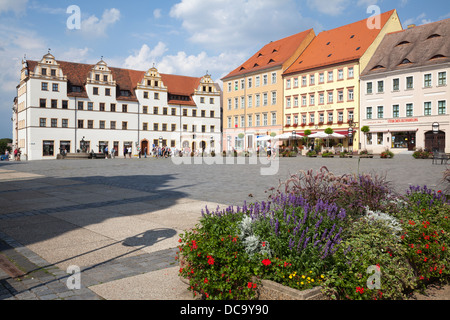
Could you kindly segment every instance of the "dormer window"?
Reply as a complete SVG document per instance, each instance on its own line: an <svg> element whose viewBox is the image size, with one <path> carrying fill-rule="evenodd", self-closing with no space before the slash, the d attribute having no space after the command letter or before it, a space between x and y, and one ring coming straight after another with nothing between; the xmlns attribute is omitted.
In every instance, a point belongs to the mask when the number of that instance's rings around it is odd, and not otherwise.
<svg viewBox="0 0 450 320"><path fill-rule="evenodd" d="M441 35L437 34L433 34L431 35L426 39L431 39L441 37Z"/></svg>
<svg viewBox="0 0 450 320"><path fill-rule="evenodd" d="M48 75L47 74L47 69L46 68L42 68L41 70L41 74L44 76Z"/></svg>
<svg viewBox="0 0 450 320"><path fill-rule="evenodd" d="M376 66L371 69L372 71L375 70L381 69L385 68L385 67L381 65L378 65Z"/></svg>
<svg viewBox="0 0 450 320"><path fill-rule="evenodd" d="M269 63L273 63L276 62L272 59L269 59L271 60L267 63L271 64Z"/></svg>
<svg viewBox="0 0 450 320"><path fill-rule="evenodd" d="M445 58L445 56L440 54L436 55L429 59L431 60L440 59L441 58Z"/></svg>
<svg viewBox="0 0 450 320"><path fill-rule="evenodd" d="M79 86L72 86L72 92L82 92L82 88Z"/></svg>
<svg viewBox="0 0 450 320"><path fill-rule="evenodd" d="M51 76L55 77L56 75L56 70L55 69L51 69Z"/></svg>
<svg viewBox="0 0 450 320"><path fill-rule="evenodd" d="M100 81L100 76L101 75L97 74L95 76L95 81Z"/></svg>
<svg viewBox="0 0 450 320"><path fill-rule="evenodd" d="M396 45L399 46L410 44L411 43L407 41L403 41L398 44Z"/></svg>
<svg viewBox="0 0 450 320"><path fill-rule="evenodd" d="M406 58L399 64L402 65L409 64L412 62L408 59Z"/></svg>
<svg viewBox="0 0 450 320"><path fill-rule="evenodd" d="M131 91L125 90L120 90L120 96L124 96L129 97L131 95L130 92Z"/></svg>

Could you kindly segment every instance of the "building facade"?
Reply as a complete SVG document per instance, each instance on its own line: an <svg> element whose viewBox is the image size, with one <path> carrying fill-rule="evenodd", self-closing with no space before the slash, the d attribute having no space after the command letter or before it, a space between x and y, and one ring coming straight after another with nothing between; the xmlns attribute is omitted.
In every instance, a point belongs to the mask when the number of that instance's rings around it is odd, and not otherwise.
<svg viewBox="0 0 450 320"><path fill-rule="evenodd" d="M247 150L251 151L256 149L258 145L257 138L260 136L281 134L283 130L283 83L282 74L287 68L305 49L315 36L314 31L311 29L292 36L267 44L247 61L223 78L223 151L238 151Z"/></svg>
<svg viewBox="0 0 450 320"><path fill-rule="evenodd" d="M388 34L383 41L361 76L361 84L363 92L361 100L361 125L369 127L370 132L360 138L365 140L364 147L375 153L382 153L386 148L395 153L413 151L417 149L438 150L442 152L450 152L450 140L448 136L450 129L450 116L448 110L450 91L447 78L450 70L450 19L419 26L413 26L404 31ZM433 124L438 124L439 130L433 133Z"/></svg>
<svg viewBox="0 0 450 320"><path fill-rule="evenodd" d="M360 107L360 75L383 38L388 33L402 29L397 13L393 10L382 14L374 18L379 22L379 27L371 28L367 19L318 34L308 47L284 73L283 77L285 85L284 96L284 132L296 132L302 134L309 129L312 133L323 132L330 127L335 132L348 137L339 141L347 148L357 151L360 147L359 134L348 135L350 127L356 134L360 129L359 119Z"/></svg>
<svg viewBox="0 0 450 320"><path fill-rule="evenodd" d="M221 150L221 104L219 88L212 80L209 74L199 78L160 74L156 68L151 68L147 72L109 67L103 60L94 65L58 61L49 52L39 61L23 61L20 83L17 87L17 100L13 118L17 125L13 130L14 144L20 148L24 158L30 160L54 159L64 150L69 153L79 152L84 145L87 151L102 152L106 146L110 150L114 147L117 156L123 155L125 148L132 148L133 155L138 155L138 150L150 152L154 146L166 146L179 150L195 150L203 149L208 152Z"/></svg>

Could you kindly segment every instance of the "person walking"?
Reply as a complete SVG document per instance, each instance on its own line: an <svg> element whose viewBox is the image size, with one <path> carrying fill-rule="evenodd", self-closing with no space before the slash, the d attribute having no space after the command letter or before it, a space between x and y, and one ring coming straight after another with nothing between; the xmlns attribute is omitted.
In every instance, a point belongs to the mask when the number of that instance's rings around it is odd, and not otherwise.
<svg viewBox="0 0 450 320"><path fill-rule="evenodd" d="M115 150L114 146L111 150L111 159L114 159L115 157Z"/></svg>
<svg viewBox="0 0 450 320"><path fill-rule="evenodd" d="M105 146L104 151L105 159L108 159L108 148L109 147Z"/></svg>
<svg viewBox="0 0 450 320"><path fill-rule="evenodd" d="M127 153L129 154L129 158L131 159L132 155L132 151L131 147L128 147Z"/></svg>
<svg viewBox="0 0 450 320"><path fill-rule="evenodd" d="M272 155L272 152L271 141L269 140L267 147L267 158L269 161Z"/></svg>
<svg viewBox="0 0 450 320"><path fill-rule="evenodd" d="M124 147L124 157L126 160L127 156L127 147Z"/></svg>
<svg viewBox="0 0 450 320"><path fill-rule="evenodd" d="M144 158L147 158L147 154L148 150L146 146L144 149Z"/></svg>

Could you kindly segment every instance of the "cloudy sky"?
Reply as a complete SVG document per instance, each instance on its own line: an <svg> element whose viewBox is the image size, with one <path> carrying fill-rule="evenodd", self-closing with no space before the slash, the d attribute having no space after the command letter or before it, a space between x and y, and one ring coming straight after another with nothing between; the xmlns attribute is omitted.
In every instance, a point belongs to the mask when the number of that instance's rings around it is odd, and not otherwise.
<svg viewBox="0 0 450 320"><path fill-rule="evenodd" d="M450 7L447 0L232 0L168 0L164 1L144 0L125 1L121 0L69 0L0 0L0 138L12 137L11 110L18 82L22 59L38 60L51 49L51 53L59 60L87 63L97 63L102 57L110 66L146 70L155 64L160 72L192 76L201 76L208 72L217 81L252 55L265 44L314 27L316 33L370 17L368 10L369 5L377 5L383 13L396 8L404 27L413 23L417 25L450 18ZM80 9L80 29L67 28L77 21L68 8L74 5Z"/></svg>

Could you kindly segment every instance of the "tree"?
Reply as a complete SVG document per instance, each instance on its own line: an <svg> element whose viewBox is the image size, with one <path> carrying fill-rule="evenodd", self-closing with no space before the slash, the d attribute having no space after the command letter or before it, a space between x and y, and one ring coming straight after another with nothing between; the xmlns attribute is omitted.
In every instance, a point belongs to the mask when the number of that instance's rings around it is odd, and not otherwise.
<svg viewBox="0 0 450 320"><path fill-rule="evenodd" d="M325 130L325 134L330 135L334 133L333 129L329 128L328 128L326 129ZM329 139L327 139L327 149L329 144Z"/></svg>
<svg viewBox="0 0 450 320"><path fill-rule="evenodd" d="M364 145L366 150L366 143L367 139L366 137L367 133L371 132L370 131L370 127L366 126L364 126L361 128L361 132L365 133L364 134L364 138L365 136L364 141L365 139Z"/></svg>
<svg viewBox="0 0 450 320"><path fill-rule="evenodd" d="M8 147L8 143L11 143L12 140L8 139L1 139L0 142L0 154L4 154L7 149L10 153L12 150L12 149L9 145Z"/></svg>

